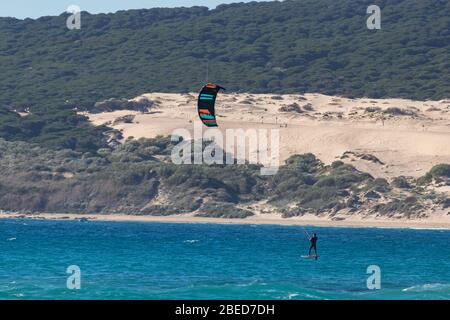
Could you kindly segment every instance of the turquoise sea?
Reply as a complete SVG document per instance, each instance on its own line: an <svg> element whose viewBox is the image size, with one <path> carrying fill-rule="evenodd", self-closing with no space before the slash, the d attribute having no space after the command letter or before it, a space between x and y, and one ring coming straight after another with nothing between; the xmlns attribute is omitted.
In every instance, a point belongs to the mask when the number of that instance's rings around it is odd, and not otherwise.
<svg viewBox="0 0 450 320"><path fill-rule="evenodd" d="M317 232L320 260L301 259L309 247L304 228L297 226L150 223L126 222L24 220L0 220L0 299L450 299L450 230L376 229L306 227L307 232ZM67 267L77 265L81 271L81 290L69 290L66 285ZM381 269L380 290L368 290L367 285L367 268L371 265L377 265Z"/></svg>

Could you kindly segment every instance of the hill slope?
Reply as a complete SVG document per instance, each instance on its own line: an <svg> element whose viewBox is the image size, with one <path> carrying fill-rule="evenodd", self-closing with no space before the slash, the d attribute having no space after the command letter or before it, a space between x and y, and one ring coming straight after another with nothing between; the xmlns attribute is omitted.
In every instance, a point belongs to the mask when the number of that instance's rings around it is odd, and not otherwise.
<svg viewBox="0 0 450 320"><path fill-rule="evenodd" d="M383 97L399 97L417 99L440 99L447 96L450 85L450 23L448 17L450 6L449 1L397 0L377 1L382 9L382 30L371 31L366 28L366 8L373 2L368 0L303 0L299 1L269 2L223 5L212 11L204 7L123 11L115 14L82 15L82 30L70 31L66 29L65 16L20 20L0 17L0 105L19 107L52 104L89 107L96 101L113 97L132 97L147 92L184 92L197 89L205 80L209 61L209 79L219 82L232 91L257 92L313 92L354 96Z"/></svg>

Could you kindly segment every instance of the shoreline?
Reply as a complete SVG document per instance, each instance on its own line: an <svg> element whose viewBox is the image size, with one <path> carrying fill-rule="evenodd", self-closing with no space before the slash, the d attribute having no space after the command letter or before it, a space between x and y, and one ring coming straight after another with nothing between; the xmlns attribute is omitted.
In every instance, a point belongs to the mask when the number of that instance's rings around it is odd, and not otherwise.
<svg viewBox="0 0 450 320"><path fill-rule="evenodd" d="M161 216L141 216L135 215L113 214L108 215L104 214L50 214L46 213L38 214L0 213L0 219L25 219L48 220L76 220L85 219L89 221L133 222L182 223L212 224L257 225L309 226L324 227L367 228L390 228L413 229L441 229L450 230L450 219L433 220L429 219L415 220L399 220L385 219L365 218L358 217L342 220L334 220L312 216L310 217L281 218L280 216L272 215L263 216L259 215L243 219L218 218L196 217L189 215Z"/></svg>

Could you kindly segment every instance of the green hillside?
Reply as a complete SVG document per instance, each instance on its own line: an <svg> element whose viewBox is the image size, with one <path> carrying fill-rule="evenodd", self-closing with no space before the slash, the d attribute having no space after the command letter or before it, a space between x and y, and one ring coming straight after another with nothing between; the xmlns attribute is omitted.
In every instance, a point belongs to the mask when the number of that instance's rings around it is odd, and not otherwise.
<svg viewBox="0 0 450 320"><path fill-rule="evenodd" d="M76 139L79 132L91 137L96 148L102 145L94 128L87 129L82 119L73 119L58 128L48 128L49 122L58 122L57 118L47 118L73 108L90 108L95 102L114 97L118 98L131 97L149 91L177 92L196 91L205 82L209 70L209 80L220 83L231 91L262 92L315 92L348 96L399 97L418 99L440 99L449 97L450 87L450 2L435 0L381 0L376 2L382 9L382 30L368 30L366 26L366 10L373 0L304 0L298 1L269 2L223 5L211 11L203 7L122 11L114 14L82 15L82 30L70 30L66 28L66 15L22 20L0 17L0 136L9 140L28 140L32 135L36 141L53 146L68 146L85 149L84 143L67 143L68 137ZM17 119L10 122L12 116L6 110L30 109L46 118L44 125L32 126L34 131L29 135L29 120ZM67 135L62 141L48 135L55 129L59 137ZM41 121L38 115L33 121ZM68 118L77 117L67 113Z"/></svg>
<svg viewBox="0 0 450 320"><path fill-rule="evenodd" d="M274 176L262 176L258 165L176 165L169 160L174 144L169 137L151 139L127 140L124 144L112 149L102 148L95 154L64 150L46 150L34 144L22 142L11 143L0 139L0 209L8 212L83 213L159 215L168 215L195 212L199 215L211 217L244 218L253 214L254 204L262 200L286 217L301 216L307 213L333 216L339 212L350 213L358 212L386 217L420 218L425 216L429 208L449 208L450 200L445 194L436 193L427 188L432 182L450 186L450 166L445 164L436 165L429 173L418 179L399 177L390 182L381 178L376 179L367 173L359 171L352 166L338 160L327 166L312 154L292 155Z"/></svg>

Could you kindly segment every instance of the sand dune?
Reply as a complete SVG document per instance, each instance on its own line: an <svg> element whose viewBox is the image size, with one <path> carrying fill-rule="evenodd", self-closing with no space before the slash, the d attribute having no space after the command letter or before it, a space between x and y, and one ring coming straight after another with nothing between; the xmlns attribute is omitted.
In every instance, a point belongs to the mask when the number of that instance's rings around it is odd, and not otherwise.
<svg viewBox="0 0 450 320"><path fill-rule="evenodd" d="M450 163L450 101L416 101L400 99L352 99L315 94L296 95L250 94L221 94L217 102L218 122L222 131L231 128L280 128L280 160L283 161L293 154L312 152L327 164L339 159L351 163L357 168L368 172L377 177L390 178L401 175L417 177L423 175L433 166L439 163ZM196 94L182 94L150 93L142 96L160 103L146 114L126 110L88 115L91 121L97 125L108 123L113 127L122 131L125 138L155 137L159 135L170 135L175 129L184 128L192 132L193 128L193 121L198 121L196 106ZM353 156L341 158L347 150L359 154L370 154L379 159L381 163L376 163ZM135 114L134 122L129 124L123 123L112 125L115 119L126 114ZM284 112L280 110L293 109L298 106L299 111ZM405 114L395 114L399 110ZM393 114L385 113L390 109Z"/></svg>

